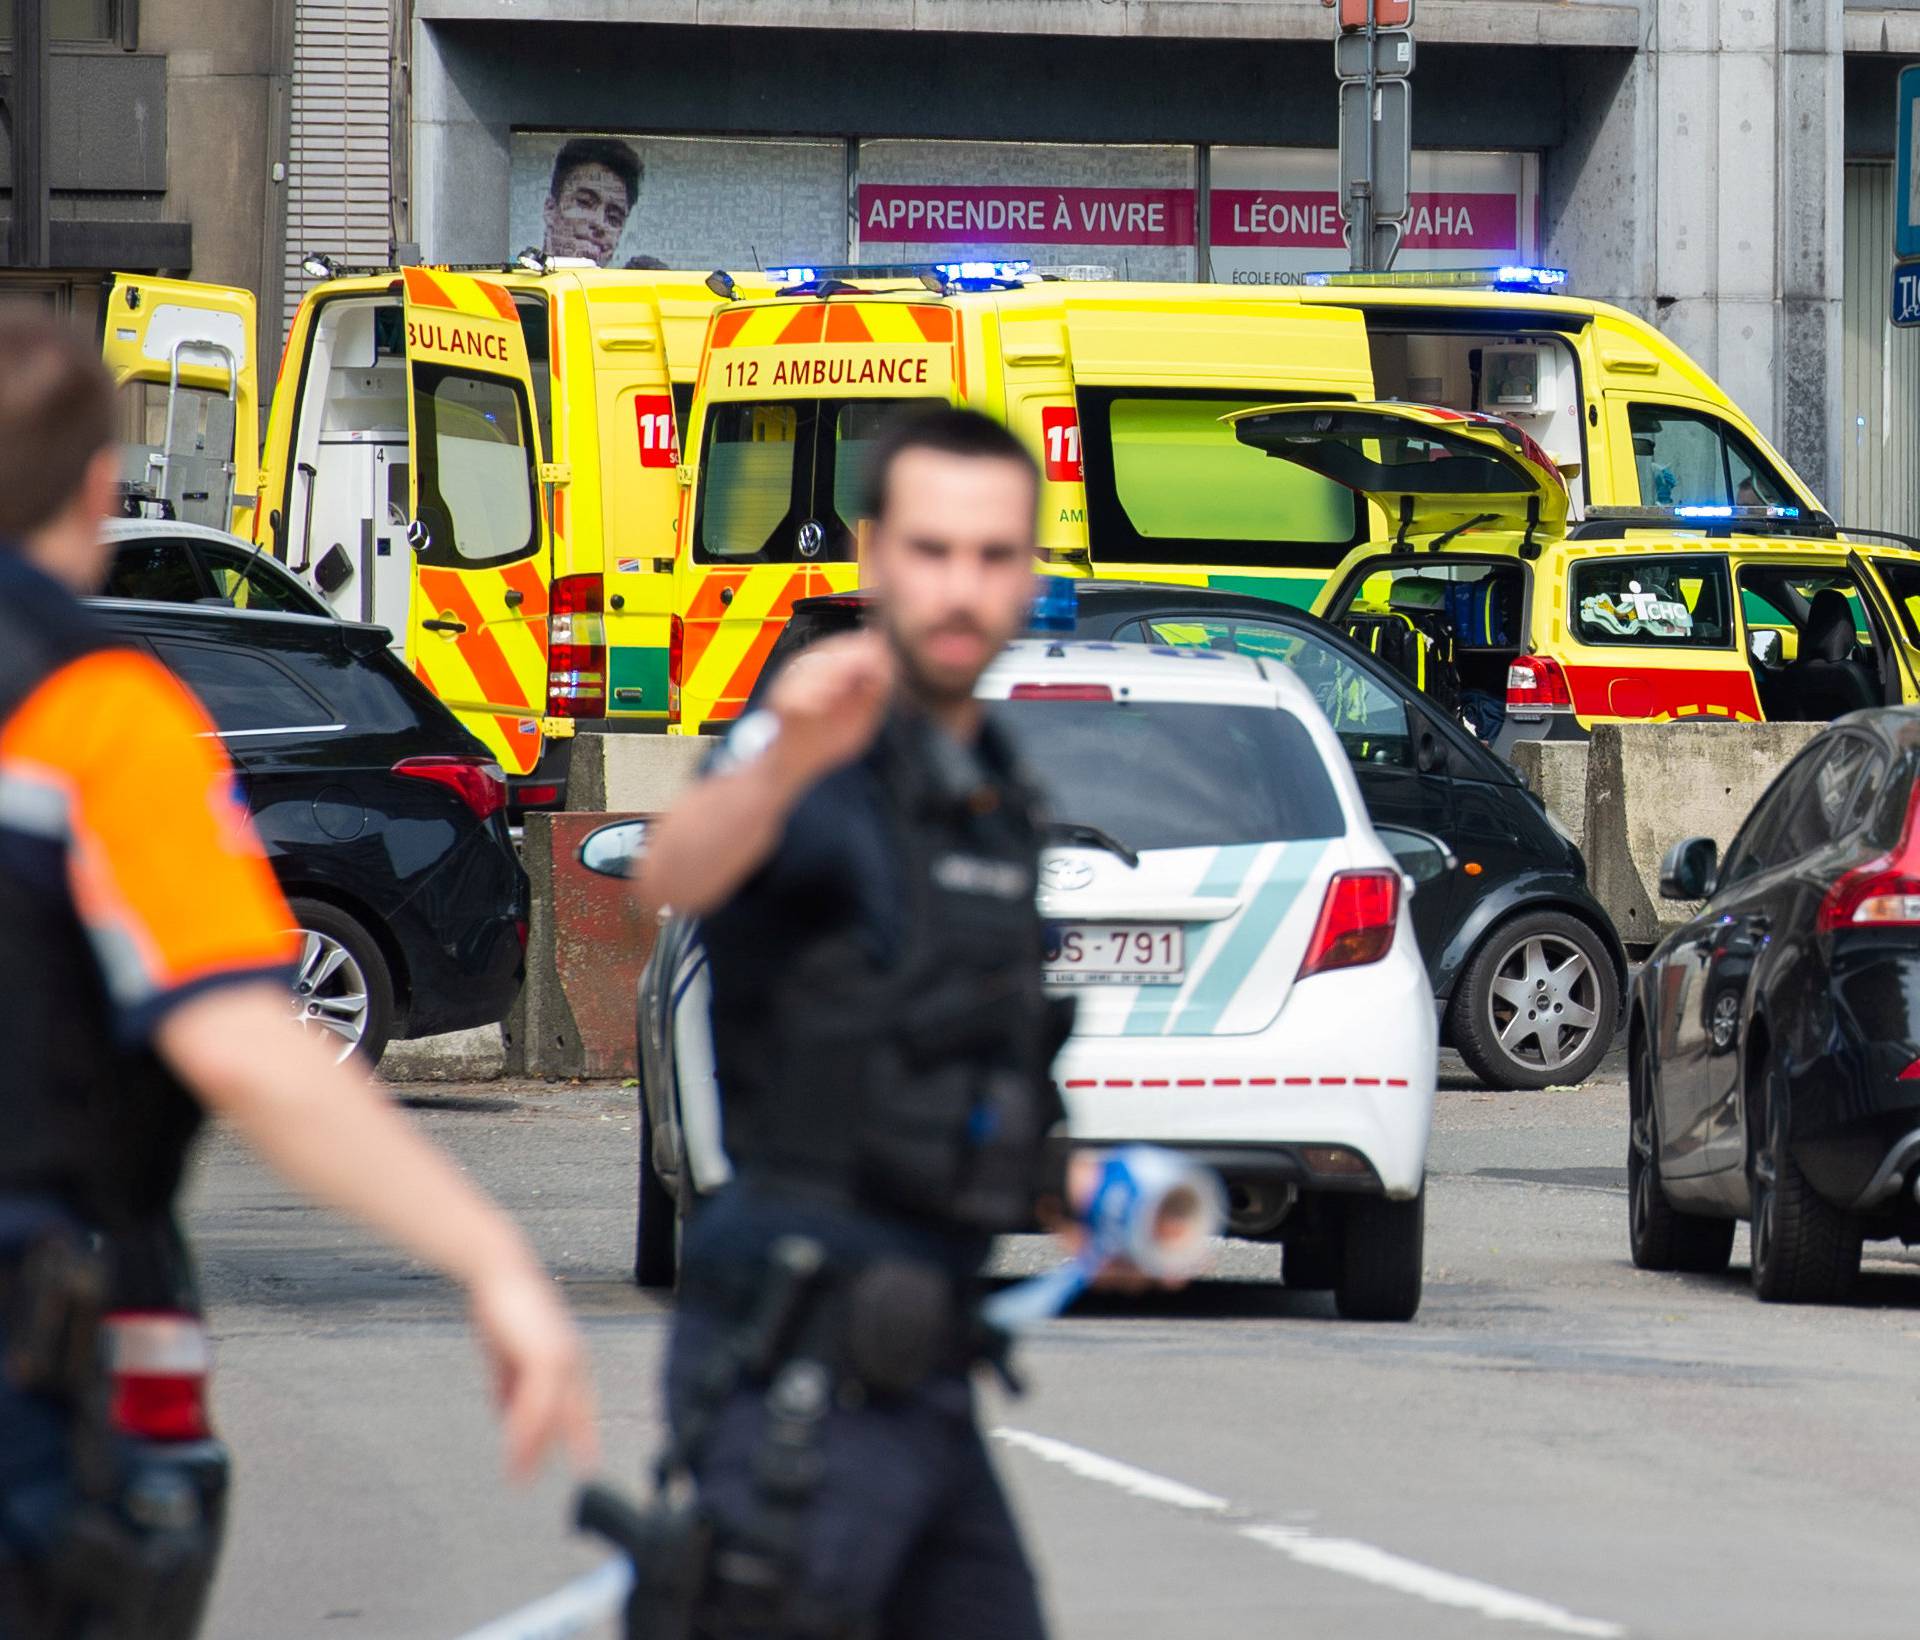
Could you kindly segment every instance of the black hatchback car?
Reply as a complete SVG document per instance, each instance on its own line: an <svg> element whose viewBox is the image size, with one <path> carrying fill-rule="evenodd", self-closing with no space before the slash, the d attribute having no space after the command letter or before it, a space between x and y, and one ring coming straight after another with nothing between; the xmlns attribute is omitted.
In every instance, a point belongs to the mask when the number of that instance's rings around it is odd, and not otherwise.
<svg viewBox="0 0 1920 1640"><path fill-rule="evenodd" d="M1642 1269L1720 1271L1730 1258L1737 1218L1749 1218L1752 1286L1763 1300L1822 1303L1844 1297L1858 1271L1863 1238L1920 1239L1920 766L1920 709L1878 708L1846 716L1814 740L1779 775L1748 816L1722 858L1711 838L1677 842L1661 867L1661 895L1704 904L1654 951L1637 978L1630 1002L1629 1226L1633 1261Z"/></svg>
<svg viewBox="0 0 1920 1640"><path fill-rule="evenodd" d="M1282 661L1306 681L1336 729L1375 823L1425 830L1446 842L1463 864L1412 897L1412 917L1442 1015L1442 1035L1485 1083L1504 1088L1530 1088L1583 1081L1604 1057L1615 1033L1626 976L1625 954L1610 921L1589 889L1583 857L1512 771L1454 719L1440 712L1403 676L1323 621L1297 609L1242 594L1161 584L1078 581L1074 638L1227 649ZM858 592L801 599L769 658L761 685L798 649L859 622L867 600Z"/></svg>
<svg viewBox="0 0 1920 1640"><path fill-rule="evenodd" d="M486 750L390 651L384 629L315 616L103 597L92 606L118 637L154 652L205 704L234 763L248 805L303 938L292 1005L305 1024L376 1064L388 1041L492 1023L506 1017L523 975L528 888L506 827L506 781Z"/></svg>

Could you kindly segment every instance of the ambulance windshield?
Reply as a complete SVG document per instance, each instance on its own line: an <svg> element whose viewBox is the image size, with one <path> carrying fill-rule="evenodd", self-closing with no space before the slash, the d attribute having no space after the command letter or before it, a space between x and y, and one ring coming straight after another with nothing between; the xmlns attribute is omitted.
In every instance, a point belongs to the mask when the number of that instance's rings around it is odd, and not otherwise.
<svg viewBox="0 0 1920 1640"><path fill-rule="evenodd" d="M858 515L869 447L890 416L910 400L862 398L721 402L711 408L705 433L693 552L696 563L779 563L851 561L855 552L854 528Z"/></svg>

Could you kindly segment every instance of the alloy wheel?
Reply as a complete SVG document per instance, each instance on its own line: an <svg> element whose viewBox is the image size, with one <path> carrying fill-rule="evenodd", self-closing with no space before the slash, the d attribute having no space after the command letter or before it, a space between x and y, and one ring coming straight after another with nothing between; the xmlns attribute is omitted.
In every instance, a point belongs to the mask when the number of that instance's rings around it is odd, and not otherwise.
<svg viewBox="0 0 1920 1640"><path fill-rule="evenodd" d="M290 997L293 1016L305 1030L327 1037L338 1061L345 1061L362 1042L368 1021L369 1002L366 976L346 945L324 933L304 929L296 931L302 943Z"/></svg>
<svg viewBox="0 0 1920 1640"><path fill-rule="evenodd" d="M1548 1071L1575 1061L1587 1047L1599 1025L1600 981L1588 954L1569 939L1550 933L1535 933L1516 943L1500 962L1487 994L1489 1022L1502 1048L1515 1062Z"/></svg>

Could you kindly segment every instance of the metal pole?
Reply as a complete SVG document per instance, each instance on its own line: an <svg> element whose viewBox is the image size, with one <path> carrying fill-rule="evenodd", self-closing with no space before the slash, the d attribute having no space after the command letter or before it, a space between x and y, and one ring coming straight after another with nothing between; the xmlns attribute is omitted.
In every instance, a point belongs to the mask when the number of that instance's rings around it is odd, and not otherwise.
<svg viewBox="0 0 1920 1640"><path fill-rule="evenodd" d="M1366 271L1371 267L1374 239L1374 186L1377 164L1375 105L1377 90L1377 0L1367 0L1365 102L1365 160L1363 180L1355 185L1355 207L1351 216L1350 268L1354 271Z"/></svg>
<svg viewBox="0 0 1920 1640"><path fill-rule="evenodd" d="M47 164L48 107L48 63L47 0L12 0L11 173L12 194L8 260L16 267L46 267L49 263L49 194Z"/></svg>

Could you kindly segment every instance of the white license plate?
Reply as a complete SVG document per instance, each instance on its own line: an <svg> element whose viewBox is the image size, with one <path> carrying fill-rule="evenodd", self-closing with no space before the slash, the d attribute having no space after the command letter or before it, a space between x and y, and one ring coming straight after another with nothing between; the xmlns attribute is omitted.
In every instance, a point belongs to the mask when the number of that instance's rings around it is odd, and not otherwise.
<svg viewBox="0 0 1920 1640"><path fill-rule="evenodd" d="M1045 981L1054 984L1141 983L1178 984L1185 976L1184 928L1168 924L1062 923L1049 925L1043 960Z"/></svg>

